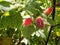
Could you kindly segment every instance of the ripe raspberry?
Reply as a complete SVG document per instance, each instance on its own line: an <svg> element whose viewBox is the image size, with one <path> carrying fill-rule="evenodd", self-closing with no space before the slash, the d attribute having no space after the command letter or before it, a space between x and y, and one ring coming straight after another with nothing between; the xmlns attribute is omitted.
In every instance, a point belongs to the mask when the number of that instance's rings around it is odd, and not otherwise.
<svg viewBox="0 0 60 45"><path fill-rule="evenodd" d="M42 17L37 17L36 19L36 23L39 28L44 28L44 24L43 19Z"/></svg>
<svg viewBox="0 0 60 45"><path fill-rule="evenodd" d="M53 7L50 7L48 8L43 12L48 15L53 11Z"/></svg>
<svg viewBox="0 0 60 45"><path fill-rule="evenodd" d="M23 25L26 26L30 26L28 25L32 24L32 19L30 18L26 18Z"/></svg>

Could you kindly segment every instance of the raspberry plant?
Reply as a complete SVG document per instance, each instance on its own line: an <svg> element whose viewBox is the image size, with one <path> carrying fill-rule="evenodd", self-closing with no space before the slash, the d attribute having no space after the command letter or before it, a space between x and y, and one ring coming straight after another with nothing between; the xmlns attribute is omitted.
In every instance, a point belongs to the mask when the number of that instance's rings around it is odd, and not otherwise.
<svg viewBox="0 0 60 45"><path fill-rule="evenodd" d="M58 0L0 0L0 45L60 45L60 7L58 2L60 1Z"/></svg>

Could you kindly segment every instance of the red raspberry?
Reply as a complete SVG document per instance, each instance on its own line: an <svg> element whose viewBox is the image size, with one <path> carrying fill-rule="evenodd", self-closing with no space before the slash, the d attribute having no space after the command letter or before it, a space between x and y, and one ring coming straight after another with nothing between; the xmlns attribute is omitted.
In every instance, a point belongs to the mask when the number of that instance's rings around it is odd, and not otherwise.
<svg viewBox="0 0 60 45"><path fill-rule="evenodd" d="M37 17L36 19L36 23L39 28L44 28L44 24L43 19L42 17Z"/></svg>
<svg viewBox="0 0 60 45"><path fill-rule="evenodd" d="M53 11L53 7L50 7L48 8L43 12L48 15Z"/></svg>
<svg viewBox="0 0 60 45"><path fill-rule="evenodd" d="M26 26L30 26L28 25L32 24L32 19L30 18L26 18L23 25Z"/></svg>

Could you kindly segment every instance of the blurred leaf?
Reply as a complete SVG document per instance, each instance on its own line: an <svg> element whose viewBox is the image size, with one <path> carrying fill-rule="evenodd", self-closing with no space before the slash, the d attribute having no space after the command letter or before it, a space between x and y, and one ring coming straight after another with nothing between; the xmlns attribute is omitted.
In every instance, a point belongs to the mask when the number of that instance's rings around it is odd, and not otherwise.
<svg viewBox="0 0 60 45"><path fill-rule="evenodd" d="M22 30L22 32L23 36L29 39L31 35L35 30L34 26L30 25L32 26L24 27Z"/></svg>
<svg viewBox="0 0 60 45"><path fill-rule="evenodd" d="M5 0L0 0L0 2L1 2Z"/></svg>
<svg viewBox="0 0 60 45"><path fill-rule="evenodd" d="M2 1L1 3L0 1L0 5L2 5L6 7L10 7L11 2L10 4L10 2Z"/></svg>
<svg viewBox="0 0 60 45"><path fill-rule="evenodd" d="M36 17L35 18L40 15L43 11L41 7L39 7L43 4L41 3L37 3L36 0L32 0L27 3L29 4L26 4L25 10L27 10L27 11L32 13L34 16L32 17Z"/></svg>
<svg viewBox="0 0 60 45"><path fill-rule="evenodd" d="M47 21L52 25L56 24L54 23L56 22L51 19L52 18L47 18Z"/></svg>
<svg viewBox="0 0 60 45"><path fill-rule="evenodd" d="M6 32L9 37L12 37L15 31L16 30L12 28L8 28L6 31L8 32Z"/></svg>
<svg viewBox="0 0 60 45"><path fill-rule="evenodd" d="M13 13L11 9L9 13L10 13L10 16L5 17L5 16L2 17L1 22L2 26L5 27L9 26L10 25L13 27L18 27L16 28L20 27L20 26L22 23L22 15L21 17L20 12L16 12L16 10L13 11Z"/></svg>
<svg viewBox="0 0 60 45"><path fill-rule="evenodd" d="M9 12L8 11L4 13L3 16L10 16Z"/></svg>
<svg viewBox="0 0 60 45"><path fill-rule="evenodd" d="M44 32L46 36L46 38L47 38L49 30L48 32L48 30L49 26L45 25Z"/></svg>
<svg viewBox="0 0 60 45"><path fill-rule="evenodd" d="M18 28L17 31L15 31L13 38L14 39L14 43L16 43L18 38L19 40L21 37L21 32Z"/></svg>
<svg viewBox="0 0 60 45"><path fill-rule="evenodd" d="M60 7L56 7L55 19L56 24L57 23L60 23Z"/></svg>
<svg viewBox="0 0 60 45"><path fill-rule="evenodd" d="M60 32L56 32L56 34L59 38L60 36Z"/></svg>
<svg viewBox="0 0 60 45"><path fill-rule="evenodd" d="M21 38L21 31L18 29L15 33L15 34L14 38L17 39Z"/></svg>

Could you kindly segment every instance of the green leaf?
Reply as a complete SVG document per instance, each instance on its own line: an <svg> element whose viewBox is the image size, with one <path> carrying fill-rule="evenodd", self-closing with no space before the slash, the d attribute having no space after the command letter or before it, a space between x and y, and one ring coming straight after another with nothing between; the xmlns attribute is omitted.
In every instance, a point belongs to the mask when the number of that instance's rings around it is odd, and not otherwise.
<svg viewBox="0 0 60 45"><path fill-rule="evenodd" d="M10 25L11 20L10 17L3 17L1 20L1 26L6 27L9 25Z"/></svg>
<svg viewBox="0 0 60 45"><path fill-rule="evenodd" d="M37 3L36 0L31 0L33 1L28 1L30 2L26 5L25 10L27 10L27 11L32 13L33 14L35 15L32 17L36 17L40 15L43 11L41 7L39 7L43 4L41 3Z"/></svg>
<svg viewBox="0 0 60 45"><path fill-rule="evenodd" d="M24 27L22 30L22 32L23 36L29 39L31 35L35 30L34 26L30 25L32 26Z"/></svg>
<svg viewBox="0 0 60 45"><path fill-rule="evenodd" d="M56 24L54 23L56 22L51 19L52 18L47 18L47 21L52 25Z"/></svg>
<svg viewBox="0 0 60 45"><path fill-rule="evenodd" d="M56 28L55 26L53 30L56 32L58 32L56 31L60 32L60 26L56 26Z"/></svg>
<svg viewBox="0 0 60 45"><path fill-rule="evenodd" d="M15 31L13 38L14 39L14 43L16 43L18 38L19 40L21 37L21 32L18 28L17 31Z"/></svg>
<svg viewBox="0 0 60 45"><path fill-rule="evenodd" d="M0 1L0 5L2 5L6 7L10 7L10 5L11 3L6 1L2 1L1 3Z"/></svg>
<svg viewBox="0 0 60 45"><path fill-rule="evenodd" d="M20 27L20 25L21 25L23 20L22 19L22 15L21 17L20 13L16 13L13 17L12 15L12 26L16 27Z"/></svg>
<svg viewBox="0 0 60 45"><path fill-rule="evenodd" d="M47 37L49 32L48 29L50 26L46 25L45 24L44 32L46 36L47 39Z"/></svg>
<svg viewBox="0 0 60 45"><path fill-rule="evenodd" d="M15 38L16 39L21 38L21 31L18 29L15 33L14 39Z"/></svg>
<svg viewBox="0 0 60 45"><path fill-rule="evenodd" d="M20 12L16 12L16 10L13 11L13 13L11 9L10 12L10 16L5 17L5 16L2 17L1 22L2 26L5 27L12 25L10 26L18 28L19 26L20 28L20 24L21 25L23 20L22 19L22 15L21 17ZM12 13L11 14L11 12L12 12Z"/></svg>
<svg viewBox="0 0 60 45"><path fill-rule="evenodd" d="M15 31L16 30L12 28L8 28L6 31L7 35L10 37L12 37Z"/></svg>

